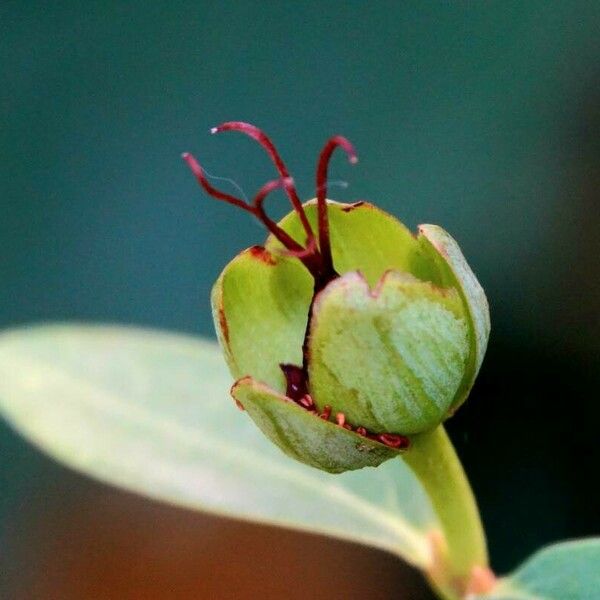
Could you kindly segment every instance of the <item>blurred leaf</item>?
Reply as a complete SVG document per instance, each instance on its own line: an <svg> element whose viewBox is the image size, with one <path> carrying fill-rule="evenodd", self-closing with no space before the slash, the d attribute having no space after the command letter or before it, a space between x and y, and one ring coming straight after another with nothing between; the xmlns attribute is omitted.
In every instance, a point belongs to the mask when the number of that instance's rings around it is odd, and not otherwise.
<svg viewBox="0 0 600 600"><path fill-rule="evenodd" d="M530 558L510 576L501 580L492 593L475 597L481 600L590 600L600 597L600 537L576 541L560 543L540 550Z"/></svg>
<svg viewBox="0 0 600 600"><path fill-rule="evenodd" d="M16 330L0 335L0 408L10 423L27 438L58 460L96 478L154 498L223 515L318 532L371 545L397 553L411 563L424 568L431 559L426 533L435 524L430 504L408 468L399 460L390 461L381 467L331 476L293 461L262 437L247 415L237 410L229 395L231 380L216 343L173 334L118 327L55 325Z"/></svg>

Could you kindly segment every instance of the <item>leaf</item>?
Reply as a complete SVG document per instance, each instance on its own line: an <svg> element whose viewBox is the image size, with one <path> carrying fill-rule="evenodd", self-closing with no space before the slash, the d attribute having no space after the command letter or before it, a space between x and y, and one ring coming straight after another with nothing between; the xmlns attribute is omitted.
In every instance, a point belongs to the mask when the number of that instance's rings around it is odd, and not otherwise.
<svg viewBox="0 0 600 600"><path fill-rule="evenodd" d="M538 551L511 575L501 580L491 593L473 597L473 600L592 600L600 597L600 537L559 543Z"/></svg>
<svg viewBox="0 0 600 600"><path fill-rule="evenodd" d="M0 410L19 432L53 457L90 476L157 499L218 514L331 535L392 551L418 567L427 568L432 559L426 533L436 526L430 504L411 472L401 460L392 460L378 468L332 476L293 461L265 439L245 413L238 411L228 393L231 381L217 344L179 335L119 327L53 325L16 330L0 335Z"/></svg>

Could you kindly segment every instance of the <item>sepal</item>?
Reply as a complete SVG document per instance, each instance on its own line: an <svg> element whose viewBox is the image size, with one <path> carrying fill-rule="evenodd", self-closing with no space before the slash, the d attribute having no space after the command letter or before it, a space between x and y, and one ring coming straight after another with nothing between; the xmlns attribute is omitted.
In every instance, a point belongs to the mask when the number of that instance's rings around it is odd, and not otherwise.
<svg viewBox="0 0 600 600"><path fill-rule="evenodd" d="M331 473L338 473L370 466L376 466L400 454L400 450L385 445L320 417L315 413L306 410L285 396L250 377L244 377L235 383L231 391L233 397L246 411L262 432L286 454L303 463Z"/></svg>
<svg viewBox="0 0 600 600"><path fill-rule="evenodd" d="M361 425L374 432L389 432L407 435L431 430L444 420L461 384L469 356L468 326L460 296L455 289L441 288L406 273L387 271L372 290L361 273L350 272L334 280L315 297L308 341L308 371L312 397L319 408L329 404L334 412L343 412L350 422Z"/></svg>
<svg viewBox="0 0 600 600"><path fill-rule="evenodd" d="M441 261L446 265L445 284L454 286L461 296L469 320L470 338L470 357L462 383L452 406L452 410L456 410L467 398L476 378L484 358L487 347L491 327L489 305L484 291L465 258L458 244L451 235L438 225L423 224L419 226L419 240L424 248L429 250L432 256L438 255L436 260Z"/></svg>

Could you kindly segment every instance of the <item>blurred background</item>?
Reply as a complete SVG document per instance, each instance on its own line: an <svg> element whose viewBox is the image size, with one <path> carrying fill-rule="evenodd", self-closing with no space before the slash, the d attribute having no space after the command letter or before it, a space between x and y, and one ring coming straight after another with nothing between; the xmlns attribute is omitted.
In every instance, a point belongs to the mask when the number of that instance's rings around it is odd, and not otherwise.
<svg viewBox="0 0 600 600"><path fill-rule="evenodd" d="M350 182L348 189L332 188L330 196L342 201L372 200L414 228L420 222L440 223L457 238L491 300L493 331L486 361L471 399L448 425L480 502L495 569L505 573L542 543L600 532L597 496L600 304L600 3L583 1L475 2L156 2L26 2L3 0L0 4L0 328L51 320L90 320L146 325L213 336L207 295L223 264L241 249L262 241L264 232L244 214L205 197L180 159L181 151L194 151L212 174L233 178L250 195L274 173L263 151L241 135L210 136L207 129L225 120L248 120L264 128L275 139L305 198L312 197L316 155L328 135L342 132L357 145L361 161L354 169L338 156L332 164L332 177ZM246 525L171 508L94 483L51 462L0 424L0 597L12 600L168 598L430 598L419 576L398 561L379 552L311 536Z"/></svg>

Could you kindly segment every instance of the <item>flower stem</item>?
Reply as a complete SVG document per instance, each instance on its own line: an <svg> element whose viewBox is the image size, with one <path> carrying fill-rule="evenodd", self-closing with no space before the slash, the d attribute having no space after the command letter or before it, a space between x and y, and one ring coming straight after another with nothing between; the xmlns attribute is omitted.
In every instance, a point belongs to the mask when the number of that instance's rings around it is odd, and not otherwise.
<svg viewBox="0 0 600 600"><path fill-rule="evenodd" d="M411 438L411 447L402 457L420 481L428 496L438 519L439 529L432 531L431 538L433 549L433 562L427 574L432 584L443 598L455 599L464 597L475 569L487 569L488 560L485 536L474 496L459 459L442 424L432 431Z"/></svg>

